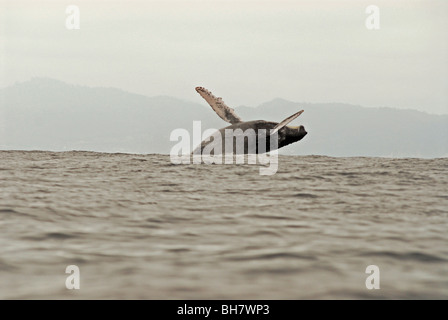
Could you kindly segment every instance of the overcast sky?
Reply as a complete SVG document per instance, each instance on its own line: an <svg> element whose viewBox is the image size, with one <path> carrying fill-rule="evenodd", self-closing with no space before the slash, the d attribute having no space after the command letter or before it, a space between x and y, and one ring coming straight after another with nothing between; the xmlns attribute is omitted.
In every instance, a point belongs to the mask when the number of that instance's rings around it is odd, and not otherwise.
<svg viewBox="0 0 448 320"><path fill-rule="evenodd" d="M448 0L393 0L275 1L126 1L74 0L70 1L0 0L0 86L4 87L34 77L49 77L80 85L115 87L149 96L168 95L196 102L203 102L194 90L195 85L205 86L232 106L246 105L254 106L277 97L299 102L341 102L371 106L384 106L416 109L432 113L448 113ZM80 11L80 30L68 30L65 25L67 5L78 4ZM368 5L377 5L380 10L380 30L368 30L364 23L368 15L365 11Z"/></svg>

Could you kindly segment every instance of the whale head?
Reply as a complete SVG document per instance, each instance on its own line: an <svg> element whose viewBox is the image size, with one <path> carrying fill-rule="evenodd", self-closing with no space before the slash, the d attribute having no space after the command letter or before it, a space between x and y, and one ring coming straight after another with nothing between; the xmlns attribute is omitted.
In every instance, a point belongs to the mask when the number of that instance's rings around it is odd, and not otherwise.
<svg viewBox="0 0 448 320"><path fill-rule="evenodd" d="M302 124L301 126L286 126L280 131L279 142L279 147L282 147L301 140L302 139L307 135L307 132Z"/></svg>

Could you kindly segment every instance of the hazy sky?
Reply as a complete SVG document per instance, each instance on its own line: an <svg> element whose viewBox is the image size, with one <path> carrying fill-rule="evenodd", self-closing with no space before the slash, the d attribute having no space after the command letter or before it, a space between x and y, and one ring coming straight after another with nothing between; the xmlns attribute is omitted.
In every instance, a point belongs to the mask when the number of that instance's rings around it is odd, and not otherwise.
<svg viewBox="0 0 448 320"><path fill-rule="evenodd" d="M342 102L371 106L385 106L416 109L432 113L448 113L448 0L399 0L269 1L114 1L74 0L70 1L0 0L0 87L35 77L49 77L80 85L115 87L149 96L168 95L203 103L193 88L201 84L222 97L230 106L247 105L254 106L277 97L300 102ZM68 30L65 25L67 5L78 4L80 11L80 30ZM380 30L368 30L365 26L367 5L377 5L380 10Z"/></svg>

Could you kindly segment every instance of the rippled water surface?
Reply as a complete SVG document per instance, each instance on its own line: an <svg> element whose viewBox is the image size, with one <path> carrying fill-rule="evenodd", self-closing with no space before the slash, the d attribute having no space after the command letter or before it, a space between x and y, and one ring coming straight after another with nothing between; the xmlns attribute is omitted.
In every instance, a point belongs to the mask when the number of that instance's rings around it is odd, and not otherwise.
<svg viewBox="0 0 448 320"><path fill-rule="evenodd" d="M448 298L448 159L335 158L318 156L280 156L278 173L271 176L259 175L259 165L173 165L167 155L139 155L84 152L46 152L0 151L0 298L101 299L245 299ZM67 290L65 268L69 265L78 265L81 275L81 290ZM377 265L380 270L380 290L366 290L367 265Z"/></svg>

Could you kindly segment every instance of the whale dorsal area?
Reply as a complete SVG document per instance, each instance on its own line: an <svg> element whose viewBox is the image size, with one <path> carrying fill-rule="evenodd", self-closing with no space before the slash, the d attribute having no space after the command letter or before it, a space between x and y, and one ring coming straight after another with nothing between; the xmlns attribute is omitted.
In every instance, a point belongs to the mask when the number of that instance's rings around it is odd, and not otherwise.
<svg viewBox="0 0 448 320"><path fill-rule="evenodd" d="M244 122L236 114L234 110L225 104L221 97L216 97L208 90L202 87L195 87L196 90L207 102L218 115L223 120L232 124L236 124L242 122Z"/></svg>

